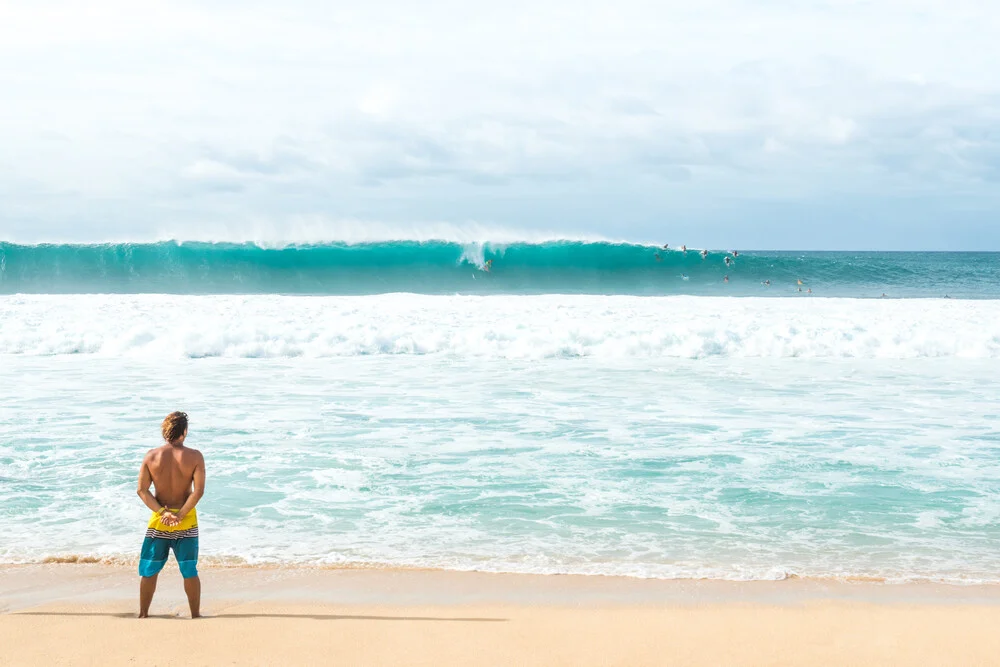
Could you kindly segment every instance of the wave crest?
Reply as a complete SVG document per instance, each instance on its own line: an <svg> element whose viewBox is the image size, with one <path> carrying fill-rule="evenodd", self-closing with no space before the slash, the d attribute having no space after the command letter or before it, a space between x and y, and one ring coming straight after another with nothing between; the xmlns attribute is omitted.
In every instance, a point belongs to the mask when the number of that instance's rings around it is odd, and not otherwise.
<svg viewBox="0 0 1000 667"><path fill-rule="evenodd" d="M603 294L737 296L777 295L794 296L813 290L822 296L935 296L1000 297L1000 254L930 253L815 253L763 252L741 253L738 258L716 250L703 257L696 251L683 252L638 244L563 240L531 243L425 241L347 242L263 247L254 243L159 242L82 245L50 244L34 245L0 244L0 293L324 294L337 295L406 292L429 294Z"/></svg>

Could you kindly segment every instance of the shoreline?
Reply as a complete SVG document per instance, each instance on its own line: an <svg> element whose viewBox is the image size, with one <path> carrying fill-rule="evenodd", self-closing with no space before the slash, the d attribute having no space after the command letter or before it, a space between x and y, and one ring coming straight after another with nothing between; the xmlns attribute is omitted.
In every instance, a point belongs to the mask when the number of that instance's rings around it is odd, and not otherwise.
<svg viewBox="0 0 1000 667"><path fill-rule="evenodd" d="M176 564L170 562L161 577L149 620L135 620L138 577L132 567L77 564L0 566L0 665L190 664L541 665L600 665L995 664L1000 653L1000 585L954 586L939 584L884 585L870 582L649 580L604 576L495 574L435 571L202 568L204 620L190 621ZM163 641L180 633L184 641Z"/></svg>
<svg viewBox="0 0 1000 667"><path fill-rule="evenodd" d="M593 572L560 572L501 570L437 567L429 565L412 565L373 561L316 562L302 561L272 561L250 562L238 557L203 556L199 560L199 569L266 571L278 570L305 571L378 571L423 572L512 576L571 577L673 582L695 582L746 583L795 581L850 584L865 583L890 586L937 585L948 587L1000 587L1000 578L993 580L954 577L940 578L925 576L894 576L862 574L803 575L788 571L781 572L781 576L748 578L701 576L670 576ZM15 562L0 562L0 572L8 568L26 568L43 566L92 565L113 568L136 568L139 560L134 556L109 556L55 555L31 561Z"/></svg>

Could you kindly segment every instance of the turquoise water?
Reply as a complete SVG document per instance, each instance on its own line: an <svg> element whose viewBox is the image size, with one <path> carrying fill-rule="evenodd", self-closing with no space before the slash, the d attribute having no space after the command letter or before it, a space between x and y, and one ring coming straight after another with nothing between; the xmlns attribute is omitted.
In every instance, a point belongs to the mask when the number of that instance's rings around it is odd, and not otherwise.
<svg viewBox="0 0 1000 667"><path fill-rule="evenodd" d="M483 244L396 242L351 244L333 243L267 248L252 244L186 242L23 245L0 243L0 293L76 293L271 294L373 294L397 292L436 294L562 293L663 295L796 296L799 285L819 296L868 297L921 297L1000 298L1000 253L901 253L744 251L736 257L725 251L713 250L703 259L695 249L683 252L636 244L562 241L545 243ZM490 272L482 270L491 259Z"/></svg>
<svg viewBox="0 0 1000 667"><path fill-rule="evenodd" d="M737 579L864 576L896 581L1000 582L1000 307L997 254L742 253L728 269L721 253L660 253L649 246L565 243L508 246L400 243L262 249L254 245L164 244L0 247L0 562L38 562L54 556L135 560L147 512L133 492L145 449L158 445L159 421L176 408L191 414L190 444L205 451L209 483L200 508L203 557L250 563L389 565L473 570Z"/></svg>
<svg viewBox="0 0 1000 667"><path fill-rule="evenodd" d="M209 490L200 508L203 557L314 564L371 563L504 571L624 574L637 576L760 579L800 576L876 576L894 580L997 581L1000 561L1000 425L995 374L979 362L875 360L849 369L840 360L668 360L656 364L588 359L553 359L533 362L385 356L342 359L190 360L168 363L77 356L7 359L1 370L0 528L5 536L0 557L8 562L71 554L128 559L136 554L147 512L134 497L134 481L144 449L156 444L158 421L167 410L182 406L192 417L190 443L206 452ZM88 521L66 521L83 511Z"/></svg>

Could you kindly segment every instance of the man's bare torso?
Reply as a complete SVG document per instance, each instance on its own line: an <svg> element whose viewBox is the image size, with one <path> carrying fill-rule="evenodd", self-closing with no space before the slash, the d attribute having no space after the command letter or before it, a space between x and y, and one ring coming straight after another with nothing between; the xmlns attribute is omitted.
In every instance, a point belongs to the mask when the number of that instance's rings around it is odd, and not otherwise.
<svg viewBox="0 0 1000 667"><path fill-rule="evenodd" d="M191 494L195 470L204 461L200 451L186 447L166 444L148 452L144 462L150 473L155 491L155 499L166 508L181 508Z"/></svg>

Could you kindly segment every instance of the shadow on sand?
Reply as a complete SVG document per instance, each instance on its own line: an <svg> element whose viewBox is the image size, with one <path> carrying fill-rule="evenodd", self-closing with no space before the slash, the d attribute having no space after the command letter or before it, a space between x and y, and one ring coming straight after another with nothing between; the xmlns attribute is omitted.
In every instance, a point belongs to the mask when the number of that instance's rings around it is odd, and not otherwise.
<svg viewBox="0 0 1000 667"><path fill-rule="evenodd" d="M217 619L283 618L322 620L364 620L387 621L429 621L452 622L507 622L507 618L446 617L392 616L317 614L223 613L201 617L206 620ZM13 616L81 616L123 618L136 618L136 614L132 612L65 612L30 611L10 613ZM153 619L189 620L187 616L171 615L149 615Z"/></svg>

